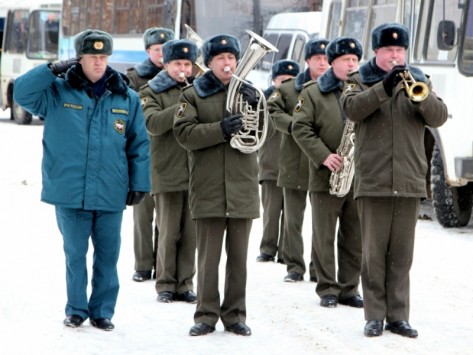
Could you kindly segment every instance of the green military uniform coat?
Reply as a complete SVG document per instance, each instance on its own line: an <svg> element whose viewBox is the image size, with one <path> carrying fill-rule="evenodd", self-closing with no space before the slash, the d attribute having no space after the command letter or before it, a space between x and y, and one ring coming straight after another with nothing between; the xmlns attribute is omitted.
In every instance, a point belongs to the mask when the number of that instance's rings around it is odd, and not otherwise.
<svg viewBox="0 0 473 355"><path fill-rule="evenodd" d="M358 288L361 270L361 233L357 207L352 192L341 198L329 194L331 172L323 163L331 153L335 153L341 141L344 127L343 116L338 100L342 92L343 83L333 73L332 69L328 69L316 82L310 82L305 85L299 97L299 104L294 113L293 132L293 137L310 160L310 177L309 188L312 207L313 249L317 279L316 292L320 297L331 294L343 299L358 295ZM337 235L337 250L338 264L335 254L335 235ZM339 225L337 233L337 222Z"/></svg>
<svg viewBox="0 0 473 355"><path fill-rule="evenodd" d="M279 160L278 186L283 187L284 205L284 234L283 257L288 272L296 272L302 276L306 269L303 255L303 244L302 229L306 204L309 176L309 163L307 158L295 141L291 133L293 119L292 115L303 85L311 79L309 69L295 77L284 81L268 100L268 109L275 123L277 130L283 134ZM315 272L311 264L311 279L315 278Z"/></svg>
<svg viewBox="0 0 473 355"><path fill-rule="evenodd" d="M399 83L393 90L392 97L388 96L381 81L387 74L376 65L374 58L349 77L346 89L341 99L342 109L355 123L355 196L358 200L360 212L363 243L362 281L365 304L365 319L370 320L386 320L390 322L401 320L409 320L409 272L412 264L414 247L415 229L421 197L426 197L425 175L428 170L424 146L424 132L426 126L439 127L447 120L447 106L432 92L430 80L417 68L409 66L409 70L416 81L426 82L430 90L429 96L420 103L412 103Z"/></svg>
<svg viewBox="0 0 473 355"><path fill-rule="evenodd" d="M195 272L195 256L196 248L195 225L191 219L188 203L189 176L187 151L180 146L174 137L173 130L174 113L178 105L179 97L183 86L172 79L166 71L161 71L157 76L141 89L140 93L147 129L150 136L152 192L155 200L160 237L158 243L158 248L156 282L156 289L158 293L165 291L180 294L193 290L193 279Z"/></svg>

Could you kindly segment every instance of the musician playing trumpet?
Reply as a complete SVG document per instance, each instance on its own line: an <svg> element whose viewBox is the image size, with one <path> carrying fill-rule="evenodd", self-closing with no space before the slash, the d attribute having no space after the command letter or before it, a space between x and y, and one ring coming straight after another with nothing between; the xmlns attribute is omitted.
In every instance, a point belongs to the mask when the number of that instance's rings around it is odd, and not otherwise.
<svg viewBox="0 0 473 355"><path fill-rule="evenodd" d="M371 41L374 57L360 67L359 71L350 75L341 102L344 112L355 124L356 141L354 158L355 164L354 194L358 204L363 244L362 263L362 284L366 324L363 333L369 337L382 335L385 320L387 329L396 334L412 338L418 337L418 332L409 324L409 273L413 259L415 230L421 198L426 198L426 176L428 164L424 147L424 134L426 126L439 127L447 120L447 107L431 89L431 82L421 70L406 63L406 51L409 46L409 34L406 26L396 23L385 23L372 30ZM408 71L416 81L424 83L427 88L423 100L417 101L407 95L401 75Z"/></svg>
<svg viewBox="0 0 473 355"><path fill-rule="evenodd" d="M314 82L307 83L299 96L299 103L293 114L292 134L297 143L309 159L309 188L312 211L312 242L315 247L312 250L317 280L316 291L322 307L335 308L338 303L357 308L363 308L363 300L358 291L361 269L361 234L357 207L351 190L343 198L330 194L330 173L344 169L344 164L350 164L349 150L354 147L348 147L348 151L338 154L337 150L343 140L344 126L349 122L343 114L339 104L339 99L343 91L344 83L349 73L358 69L358 63L362 55L362 45L357 39L346 37L340 37L331 41L326 48L327 59L331 67Z"/></svg>

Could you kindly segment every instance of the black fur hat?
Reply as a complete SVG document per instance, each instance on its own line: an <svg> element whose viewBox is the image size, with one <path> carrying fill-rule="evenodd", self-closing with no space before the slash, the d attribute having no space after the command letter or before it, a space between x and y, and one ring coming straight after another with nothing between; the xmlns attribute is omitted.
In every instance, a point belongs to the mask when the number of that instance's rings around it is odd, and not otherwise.
<svg viewBox="0 0 473 355"><path fill-rule="evenodd" d="M102 54L111 55L113 50L113 40L111 35L106 32L99 30L91 29L87 29L76 35L74 42L75 51L77 56L85 54Z"/></svg>
<svg viewBox="0 0 473 355"><path fill-rule="evenodd" d="M357 56L360 61L363 52L361 43L357 39L348 37L338 37L333 40L327 45L326 52L328 63L330 64L338 57L348 54L352 54Z"/></svg>
<svg viewBox="0 0 473 355"><path fill-rule="evenodd" d="M372 49L375 50L381 47L392 46L396 46L403 47L408 50L409 42L409 35L408 28L404 25L397 23L386 23L380 25L372 30L371 39L372 43Z"/></svg>
<svg viewBox="0 0 473 355"><path fill-rule="evenodd" d="M314 55L325 55L326 53L326 46L328 45L329 41L325 39L315 38L308 41L305 46L305 60L307 60Z"/></svg>
<svg viewBox="0 0 473 355"><path fill-rule="evenodd" d="M289 75L296 76L298 75L300 71L300 67L298 63L292 60L280 60L275 62L272 66L271 72L272 74L272 79L275 79L277 76L282 75Z"/></svg>
<svg viewBox="0 0 473 355"><path fill-rule="evenodd" d="M171 40L164 43L162 47L163 55L163 62L168 63L173 60L185 59L195 63L197 58L198 50L197 45L193 42L189 40L185 39L181 39L177 40Z"/></svg>
<svg viewBox="0 0 473 355"><path fill-rule="evenodd" d="M213 36L205 40L201 48L204 63L207 67L209 62L215 55L222 53L227 52L233 53L238 61L240 56L240 44L239 40L235 37L229 34L222 34Z"/></svg>
<svg viewBox="0 0 473 355"><path fill-rule="evenodd" d="M148 29L144 32L143 38L145 47L145 49L148 49L151 45L158 44L163 44L168 41L172 39L174 39L174 33L171 29L164 28L153 27Z"/></svg>

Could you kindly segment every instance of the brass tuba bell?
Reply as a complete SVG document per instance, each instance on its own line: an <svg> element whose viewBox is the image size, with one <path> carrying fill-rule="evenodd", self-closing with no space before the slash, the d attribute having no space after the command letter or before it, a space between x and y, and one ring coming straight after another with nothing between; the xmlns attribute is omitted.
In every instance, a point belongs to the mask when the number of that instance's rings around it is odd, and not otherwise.
<svg viewBox="0 0 473 355"><path fill-rule="evenodd" d="M414 102L420 102L426 99L429 94L429 90L428 86L424 83L415 81L410 71L406 70L404 72L398 73L402 80L402 85L405 90L408 97Z"/></svg>

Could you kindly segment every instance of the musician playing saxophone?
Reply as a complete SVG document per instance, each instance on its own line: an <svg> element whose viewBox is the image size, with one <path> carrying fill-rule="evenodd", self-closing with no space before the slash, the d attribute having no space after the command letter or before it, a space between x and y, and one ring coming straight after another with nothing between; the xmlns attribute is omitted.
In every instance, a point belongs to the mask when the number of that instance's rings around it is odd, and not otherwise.
<svg viewBox="0 0 473 355"><path fill-rule="evenodd" d="M343 169L343 157L336 151L343 139L344 125L348 122L341 110L339 99L343 91L344 83L349 73L357 69L359 60L362 56L362 45L357 39L346 37L340 37L331 41L326 48L327 59L331 66L317 81L306 84L300 95L293 116L293 137L309 159L309 188L312 210L313 250L317 279L316 292L320 298L320 305L329 308L336 307L338 303L357 308L363 307L363 300L358 291L361 269L361 234L357 207L351 191L343 197L338 197L329 193L330 188L329 183L331 172ZM337 221L339 225L336 231Z"/></svg>
<svg viewBox="0 0 473 355"><path fill-rule="evenodd" d="M383 332L384 321L388 322L385 329L397 334L412 338L418 337L418 332L409 324L409 274L413 259L415 231L421 199L426 197L426 175L428 166L424 144L425 126L440 127L447 119L447 107L431 89L431 82L420 69L406 64L406 51L409 45L409 34L406 26L395 23L385 23L372 30L371 41L374 57L360 67L359 71L350 75L340 102L345 113L355 124L356 147L354 156L355 168L354 193L358 204L363 242L362 283L366 324L364 330L367 337L380 336ZM429 89L425 98L418 103L407 95L399 74L407 70L413 75L416 81L424 83Z"/></svg>
<svg viewBox="0 0 473 355"><path fill-rule="evenodd" d="M190 167L190 183L189 194L191 215L196 224L197 260L197 306L194 315L194 325L190 330L190 336L201 336L215 331L215 326L220 318L226 330L239 335L247 336L251 335L251 330L246 324L246 287L248 242L253 219L259 217L259 208L258 165L255 152L247 154L231 147L230 142L231 137L240 130L243 124L240 112L233 114L226 112L227 89L240 57L240 44L237 38L228 34L219 34L205 40L202 46L203 63L210 69L200 76L182 92L174 119L174 133L178 142L189 151ZM222 304L219 295L218 267L224 244L227 256L225 279L225 288ZM251 105L257 104L256 90L243 84L240 91L244 101Z"/></svg>

